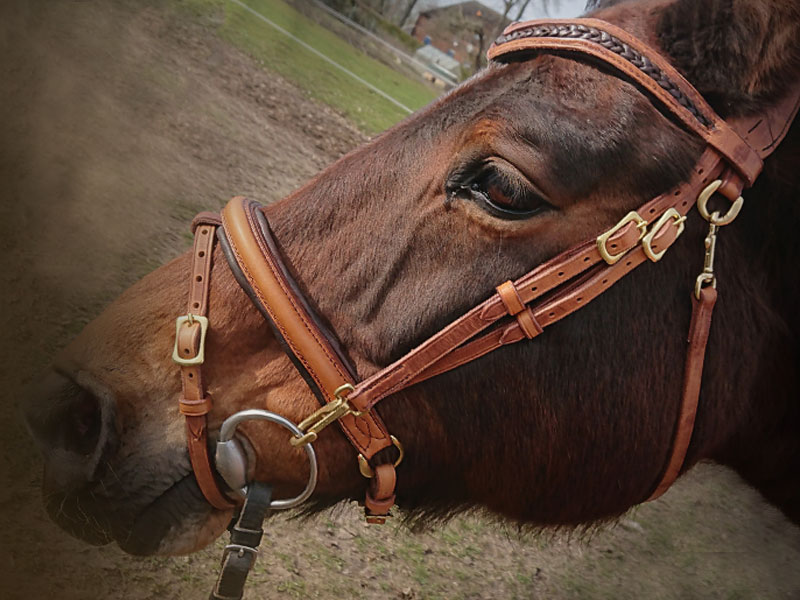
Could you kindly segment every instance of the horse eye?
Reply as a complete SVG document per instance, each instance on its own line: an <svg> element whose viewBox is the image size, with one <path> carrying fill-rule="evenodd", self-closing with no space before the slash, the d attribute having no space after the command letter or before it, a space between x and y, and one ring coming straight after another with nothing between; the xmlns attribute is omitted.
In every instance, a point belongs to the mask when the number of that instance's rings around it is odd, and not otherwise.
<svg viewBox="0 0 800 600"><path fill-rule="evenodd" d="M493 165L487 165L466 185L460 185L459 189L476 202L485 210L496 217L508 220L527 219L547 209L549 205L528 185L522 182L519 177L505 173Z"/></svg>

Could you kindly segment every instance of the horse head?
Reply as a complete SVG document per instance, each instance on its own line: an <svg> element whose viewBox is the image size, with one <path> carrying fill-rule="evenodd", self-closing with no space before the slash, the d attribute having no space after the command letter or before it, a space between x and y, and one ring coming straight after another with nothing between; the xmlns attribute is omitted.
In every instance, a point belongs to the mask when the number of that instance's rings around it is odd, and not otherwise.
<svg viewBox="0 0 800 600"><path fill-rule="evenodd" d="M266 206L265 213L290 273L314 310L338 336L345 355L361 379L379 371L493 294L496 286L609 229L628 212L686 180L703 152L704 143L634 81L591 57L556 51L516 54L492 65L436 102L342 158L289 197ZM517 522L569 526L613 518L645 499L663 470L675 429L690 311L689 294L702 263L707 223L692 212L685 231L658 265L643 265L591 303L534 340L512 345L394 394L377 406L381 418L406 449L397 473L397 504L418 520L442 518L479 505ZM200 493L187 452L184 419L177 409L182 383L172 355L176 316L184 310L192 253L186 253L137 282L93 322L55 359L55 369L26 408L27 421L45 456L45 492L50 514L62 527L93 543L116 540L124 550L139 554L188 552L208 544L224 530L231 511L212 507ZM729 465L799 523L800 416L795 398L798 283L784 271L799 254L795 234L800 132L795 125L746 196L744 214L725 233L716 261L721 294L709 343L699 410L683 470L704 459ZM599 2L591 14L657 47L725 119L767 111L800 76L800 9L791 1L660 0L639 2ZM320 406L216 247L210 277L203 380L214 405L207 417L212 439L228 414L257 406L299 423ZM278 426L251 422L240 427L240 441L248 457L249 478L272 482L277 498L298 493L309 476L305 456ZM330 426L315 441L320 476L310 510L363 495L366 486L347 438Z"/></svg>

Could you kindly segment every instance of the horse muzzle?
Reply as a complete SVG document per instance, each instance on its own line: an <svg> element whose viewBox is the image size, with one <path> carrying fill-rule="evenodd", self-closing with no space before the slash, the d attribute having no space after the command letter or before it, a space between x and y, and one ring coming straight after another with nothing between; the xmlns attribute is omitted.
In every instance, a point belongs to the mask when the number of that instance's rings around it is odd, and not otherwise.
<svg viewBox="0 0 800 600"><path fill-rule="evenodd" d="M53 371L33 388L23 410L24 419L44 458L43 497L50 519L71 535L95 546L117 541L123 550L136 555L171 554L193 550L206 544L224 530L228 515L215 515L204 499L191 472L184 446L161 448L155 453L141 455L124 451L119 434L119 412L112 396L88 382L76 381ZM182 519L191 524L221 521L221 525L206 535L202 527L190 533ZM156 466L160 474L155 479L145 476ZM199 540L201 532L209 539Z"/></svg>
<svg viewBox="0 0 800 600"><path fill-rule="evenodd" d="M119 443L115 425L116 412L114 403L109 397L100 397L54 371L33 388L30 400L24 404L23 412L25 421L44 458L45 463L43 485L45 500L50 517L71 534L93 544L103 544L111 541L108 523L93 515L92 505L96 503L96 497L89 495L81 502L85 490L102 480L108 466L108 459L115 454Z"/></svg>

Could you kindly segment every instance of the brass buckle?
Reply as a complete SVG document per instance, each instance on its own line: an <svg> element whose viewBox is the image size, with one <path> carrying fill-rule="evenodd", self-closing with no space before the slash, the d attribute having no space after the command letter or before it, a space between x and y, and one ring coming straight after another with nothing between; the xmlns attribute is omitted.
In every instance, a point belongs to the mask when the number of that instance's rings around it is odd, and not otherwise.
<svg viewBox="0 0 800 600"><path fill-rule="evenodd" d="M610 265L614 264L622 258L626 252L621 252L618 254L612 255L608 250L607 243L610 238L627 224L632 222L636 223L636 227L641 231L637 242L642 240L646 233L647 221L642 218L636 211L631 211L614 227L597 238L597 244L598 250L602 258Z"/></svg>
<svg viewBox="0 0 800 600"><path fill-rule="evenodd" d="M652 243L655 237L668 222L672 219L672 224L678 228L676 239L681 235L685 228L686 217L681 215L675 208L670 208L665 212L642 239L642 246L647 257L653 262L657 262L661 260L669 247L665 248L659 252L654 251L652 247Z"/></svg>
<svg viewBox="0 0 800 600"><path fill-rule="evenodd" d="M189 314L181 316L176 319L176 332L175 343L172 356L173 361L182 366L189 366L203 364L204 360L205 345L206 335L208 327L208 321L207 317L194 315L190 313ZM195 323L199 323L201 330L199 348L195 356L190 358L184 358L180 356L178 344L180 330L183 325L193 326Z"/></svg>
<svg viewBox="0 0 800 600"><path fill-rule="evenodd" d="M364 455L359 452L358 457L359 469L361 474L366 478L370 479L375 476L375 472ZM404 455L404 449L401 443L394 435L390 435L390 439L392 443L399 451L399 455L394 463L394 467L396 467L403 461Z"/></svg>
<svg viewBox="0 0 800 600"><path fill-rule="evenodd" d="M734 201L728 211L724 216L720 216L718 212L709 213L707 205L708 201L718 190L722 184L722 180L715 180L708 185L699 195L697 201L698 210L705 220L714 225L719 226L727 225L733 222L738 215L743 205L744 200L741 195Z"/></svg>
<svg viewBox="0 0 800 600"><path fill-rule="evenodd" d="M335 399L313 413L301 422L298 427L304 434L300 437L290 438L290 444L294 447L316 442L319 432L335 421L350 414L357 417L364 413L354 410L348 402L345 393L350 394L355 388L349 382L337 388L334 392Z"/></svg>

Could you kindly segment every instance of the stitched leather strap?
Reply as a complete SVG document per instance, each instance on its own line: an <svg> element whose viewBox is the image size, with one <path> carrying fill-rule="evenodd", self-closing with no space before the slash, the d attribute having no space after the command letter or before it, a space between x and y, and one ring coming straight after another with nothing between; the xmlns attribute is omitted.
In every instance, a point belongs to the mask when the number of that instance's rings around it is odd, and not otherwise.
<svg viewBox="0 0 800 600"><path fill-rule="evenodd" d="M207 428L207 414L212 408L211 399L205 395L200 364L182 364L180 368L182 387L182 393L179 403L180 412L185 416L187 444L193 470L201 491L210 504L219 510L226 510L236 506L221 490L213 471L208 451ZM202 350L205 332L197 317L205 317L207 313L209 284L216 224L214 218L208 220L208 215L198 215L193 224L195 234L192 255L192 262L187 309L187 316L193 317L178 325L176 333L176 353L183 360L195 359Z"/></svg>
<svg viewBox="0 0 800 600"><path fill-rule="evenodd" d="M236 264L246 281L256 302L273 326L295 365L308 382L322 403L329 403L335 400L335 391L345 384L355 384L354 374L332 341L332 334L324 332L319 322L293 282L276 247L268 224L258 204L241 197L236 197L229 202L221 214L227 241ZM369 410L358 416L350 414L337 420L343 431L359 453L369 460L379 451L393 445L383 422L375 411ZM387 501L393 497L393 487L380 499Z"/></svg>
<svg viewBox="0 0 800 600"><path fill-rule="evenodd" d="M785 94L766 111L754 115L729 119L729 123L740 135L759 155L763 159L769 156L784 139L800 109L800 80L792 82Z"/></svg>

